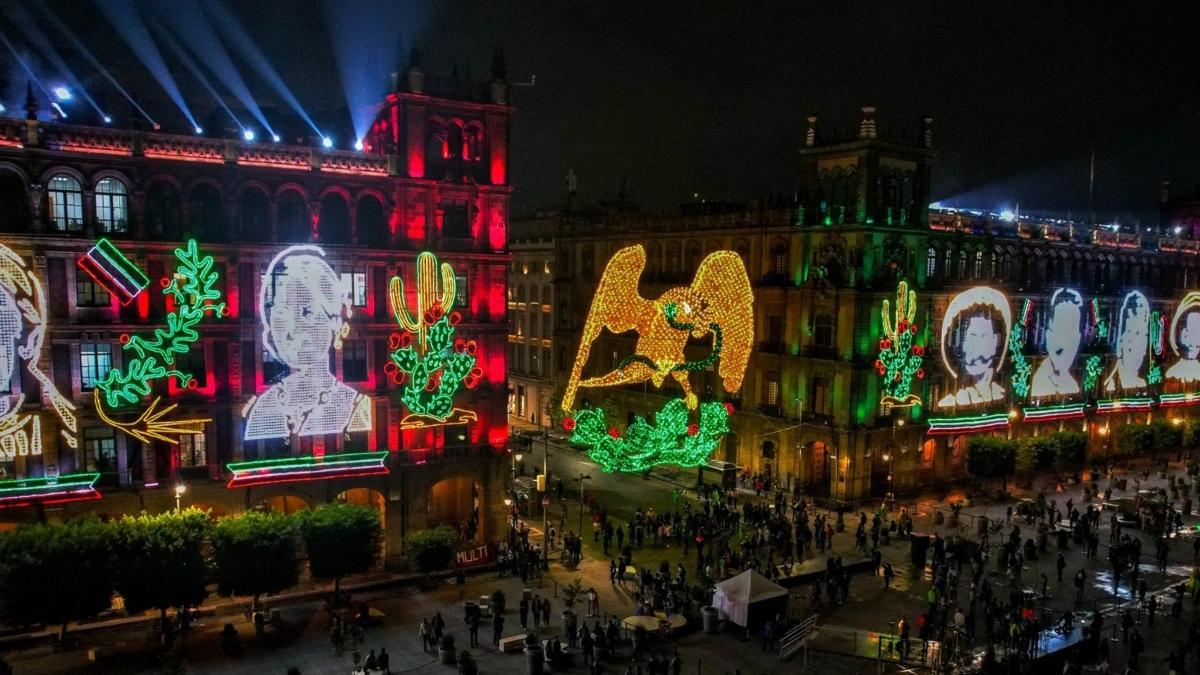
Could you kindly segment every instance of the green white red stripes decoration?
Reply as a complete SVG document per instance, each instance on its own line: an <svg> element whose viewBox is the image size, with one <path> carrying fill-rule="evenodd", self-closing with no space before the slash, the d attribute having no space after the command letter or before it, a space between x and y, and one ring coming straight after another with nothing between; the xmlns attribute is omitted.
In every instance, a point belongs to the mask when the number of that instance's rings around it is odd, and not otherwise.
<svg viewBox="0 0 1200 675"><path fill-rule="evenodd" d="M1073 403L1060 405L1035 407L1028 407L1023 409L1023 420L1029 422L1044 422L1071 419L1082 419L1085 415L1085 403Z"/></svg>
<svg viewBox="0 0 1200 675"><path fill-rule="evenodd" d="M94 487L101 474L94 472L62 475L64 476L4 480L0 481L0 508L4 508L40 504L56 504L87 500L98 499L102 496Z"/></svg>
<svg viewBox="0 0 1200 675"><path fill-rule="evenodd" d="M1152 409L1154 401L1151 397L1146 396L1115 399L1110 399L1097 401L1097 414L1109 414L1127 412L1146 412Z"/></svg>
<svg viewBox="0 0 1200 675"><path fill-rule="evenodd" d="M930 427L927 433L931 435L968 434L1007 428L1009 424L1009 417L1007 413L994 413L950 418L930 418L929 423Z"/></svg>
<svg viewBox="0 0 1200 675"><path fill-rule="evenodd" d="M226 464L233 477L226 486L232 488L291 482L297 482L388 474L390 470L384 465L389 451L361 452L247 461Z"/></svg>

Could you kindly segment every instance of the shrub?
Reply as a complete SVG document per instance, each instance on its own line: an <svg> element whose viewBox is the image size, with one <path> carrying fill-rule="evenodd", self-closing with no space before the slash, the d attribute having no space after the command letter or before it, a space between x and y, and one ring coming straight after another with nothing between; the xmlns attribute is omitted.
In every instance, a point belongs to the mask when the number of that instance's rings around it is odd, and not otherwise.
<svg viewBox="0 0 1200 675"><path fill-rule="evenodd" d="M220 519L212 531L212 557L214 574L221 596L248 595L253 597L252 606L257 609L260 595L278 593L297 584L299 579L298 530L294 519L280 514L251 512Z"/></svg>
<svg viewBox="0 0 1200 675"><path fill-rule="evenodd" d="M346 575L366 572L373 566L379 555L382 533L378 514L373 508L346 504L329 504L297 515L312 575L318 579L333 579L335 594L340 593L340 581Z"/></svg>
<svg viewBox="0 0 1200 675"><path fill-rule="evenodd" d="M453 563L458 536L457 532L448 525L440 525L434 528L416 531L407 538L406 556L410 568L427 575L447 568Z"/></svg>

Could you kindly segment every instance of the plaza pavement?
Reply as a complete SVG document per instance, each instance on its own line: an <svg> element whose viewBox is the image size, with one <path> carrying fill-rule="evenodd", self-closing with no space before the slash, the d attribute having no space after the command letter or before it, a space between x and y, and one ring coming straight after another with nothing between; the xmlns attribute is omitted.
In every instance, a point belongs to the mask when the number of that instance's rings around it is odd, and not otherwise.
<svg viewBox="0 0 1200 675"><path fill-rule="evenodd" d="M282 624L258 638L235 605L226 605L187 633L166 665L185 659L188 674L284 673L293 665L306 675L352 673L350 654L334 654L329 639L331 618L318 599L281 605ZM436 655L422 653L417 629L420 619L441 611L460 651L468 643L458 590L443 579L426 588L407 585L355 593L354 602L367 601L386 615L380 625L367 628L363 651L387 647L393 672L452 673L457 669L437 663ZM3 651L18 675L50 673L169 673L154 648L148 624L126 623L83 634L72 648L55 652L48 643ZM880 549L895 568L898 579L885 591L880 578L855 575L848 604L818 612L821 625L887 632L902 613L912 620L927 606L923 598L930 584L922 575L913 575L908 559L909 543L894 541ZM517 604L523 588L555 598L555 587L577 577L598 591L602 613L626 616L633 612L632 587L610 589L607 559L587 535L584 560L578 569L567 570L554 561L546 578L523 585L516 577L498 578L493 570L468 576L467 600L502 588L508 597L505 635L519 633ZM678 491L695 474L691 471L665 471L657 478L599 476L599 469L573 451L551 447L551 468L566 476L582 467L594 476L585 489L598 496L620 522L640 504L661 510L690 497ZM1096 560L1086 560L1082 546L1070 545L1063 584L1056 581L1054 567L1057 546L1051 542L1047 553L1027 562L1021 579L1026 586L1037 586L1043 573L1050 579L1048 607L1056 612L1073 605L1072 578L1081 565L1088 573L1085 606L1104 609L1128 600L1126 586L1118 597L1113 597L1106 556L1108 515L1101 519L1101 549ZM763 673L781 669L775 653L762 653L760 641L730 635L708 636L696 631L677 640L685 674ZM1196 612L1188 599L1182 620L1170 618L1165 607L1153 629L1141 617L1140 629L1147 643L1142 672L1165 672L1166 652L1183 640ZM1144 537L1141 572L1152 592L1182 581L1191 570L1195 517L1185 515L1186 533L1173 541L1167 575L1160 574L1151 560L1153 541ZM963 510L960 528L933 524L933 513L961 495L954 492L941 499L927 497L909 501L918 532L938 532L945 537L960 529L973 538L972 517L983 515L1004 520L1005 503L979 503ZM498 653L490 647L490 621L481 630L481 647L471 648L481 673L525 673L524 655ZM878 663L848 656L813 652L811 671L827 674L880 672ZM681 562L694 577L694 551L684 558L680 549L648 546L634 552L634 564L656 569L659 561ZM847 516L847 531L834 536L834 553L851 560L857 513ZM229 655L223 652L218 634L225 621L237 627L243 654ZM626 642L606 664L605 672L622 674L630 662L631 648ZM1069 497L1078 505L1082 498L1082 485L1056 493L1053 486L1038 484L1062 507ZM86 647L95 645L132 654L88 664ZM988 576L1000 598L1008 592L1006 577L989 569ZM1126 657L1123 644L1112 642L1112 663L1123 669ZM578 525L577 501L568 498L567 530ZM538 630L543 639L559 629L558 614L563 605L555 599L551 631ZM1155 473L1142 487L1156 487L1165 484ZM964 573L959 597L965 600L970 577ZM1106 621L1106 635L1117 634L1115 617ZM1034 527L1021 523L1023 539L1033 535ZM781 668L792 673L800 670L798 660ZM1142 465L1116 475L1132 478ZM1014 490L1014 497L1032 496L1033 491ZM541 517L534 515L527 522L540 528ZM1172 464L1172 473L1182 475L1182 465ZM802 605L796 616L807 616L811 611ZM586 672L578 662L569 672ZM669 655L673 645L658 646ZM1132 479L1125 495L1135 492Z"/></svg>

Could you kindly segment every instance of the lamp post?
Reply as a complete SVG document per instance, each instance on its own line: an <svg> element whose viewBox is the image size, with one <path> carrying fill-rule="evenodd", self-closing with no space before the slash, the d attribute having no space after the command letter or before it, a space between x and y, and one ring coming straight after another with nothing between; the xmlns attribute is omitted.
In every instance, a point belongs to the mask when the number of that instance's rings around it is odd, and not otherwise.
<svg viewBox="0 0 1200 675"><path fill-rule="evenodd" d="M1104 469L1106 476L1108 471L1107 461L1109 444L1109 429L1107 425L1099 427L1098 432L1103 439L1103 460L1105 465Z"/></svg>
<svg viewBox="0 0 1200 675"><path fill-rule="evenodd" d="M183 495L186 491L186 486L181 483L176 485L174 489L175 499L175 510L177 513L181 511L181 500Z"/></svg>
<svg viewBox="0 0 1200 675"><path fill-rule="evenodd" d="M580 475L578 479L580 486L580 500L579 523L579 535L582 540L583 534L583 521L584 499L584 481L591 479L591 476L580 471Z"/></svg>
<svg viewBox="0 0 1200 675"><path fill-rule="evenodd" d="M541 500L541 507L543 514L543 540L542 549L543 555L548 561L548 511L549 501L548 497L550 482L550 478L548 470L549 444L548 446L549 428L543 429L544 450L543 465L543 483L541 493L539 496Z"/></svg>

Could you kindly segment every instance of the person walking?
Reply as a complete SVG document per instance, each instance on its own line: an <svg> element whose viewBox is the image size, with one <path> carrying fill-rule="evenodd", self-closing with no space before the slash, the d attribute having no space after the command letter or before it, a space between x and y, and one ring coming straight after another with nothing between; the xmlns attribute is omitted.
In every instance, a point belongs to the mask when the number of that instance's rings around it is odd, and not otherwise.
<svg viewBox="0 0 1200 675"><path fill-rule="evenodd" d="M502 637L503 628L505 620L503 614L496 614L493 618L493 645L498 646L500 638Z"/></svg>
<svg viewBox="0 0 1200 675"><path fill-rule="evenodd" d="M480 624L480 617L478 612L472 612L468 617L467 621L469 632L469 644L473 647L478 646L478 636Z"/></svg>
<svg viewBox="0 0 1200 675"><path fill-rule="evenodd" d="M762 637L763 641L762 646L762 651L767 652L773 650L774 636L774 629L772 621L769 620L764 623L762 630Z"/></svg>
<svg viewBox="0 0 1200 675"><path fill-rule="evenodd" d="M465 572L461 569L456 572L456 584L460 594L460 599L465 598L466 588L466 583Z"/></svg>
<svg viewBox="0 0 1200 675"><path fill-rule="evenodd" d="M528 624L529 600L523 597L521 598L519 605L519 616L522 629L526 629Z"/></svg>
<svg viewBox="0 0 1200 675"><path fill-rule="evenodd" d="M1057 558L1056 562L1057 574L1057 579L1060 584L1063 580L1063 572L1066 566L1067 566L1065 558L1062 552L1059 552Z"/></svg>
<svg viewBox="0 0 1200 675"><path fill-rule="evenodd" d="M1085 571L1081 568L1077 572L1074 583L1076 590L1075 603L1078 604L1083 601L1085 581L1086 577Z"/></svg>
<svg viewBox="0 0 1200 675"><path fill-rule="evenodd" d="M377 662L378 669L385 675L390 675L390 656L385 648L381 647Z"/></svg>
<svg viewBox="0 0 1200 675"><path fill-rule="evenodd" d="M419 626L419 632L422 642L422 648L423 652L428 652L430 644L432 640L432 629L429 621L427 618L423 618Z"/></svg>

